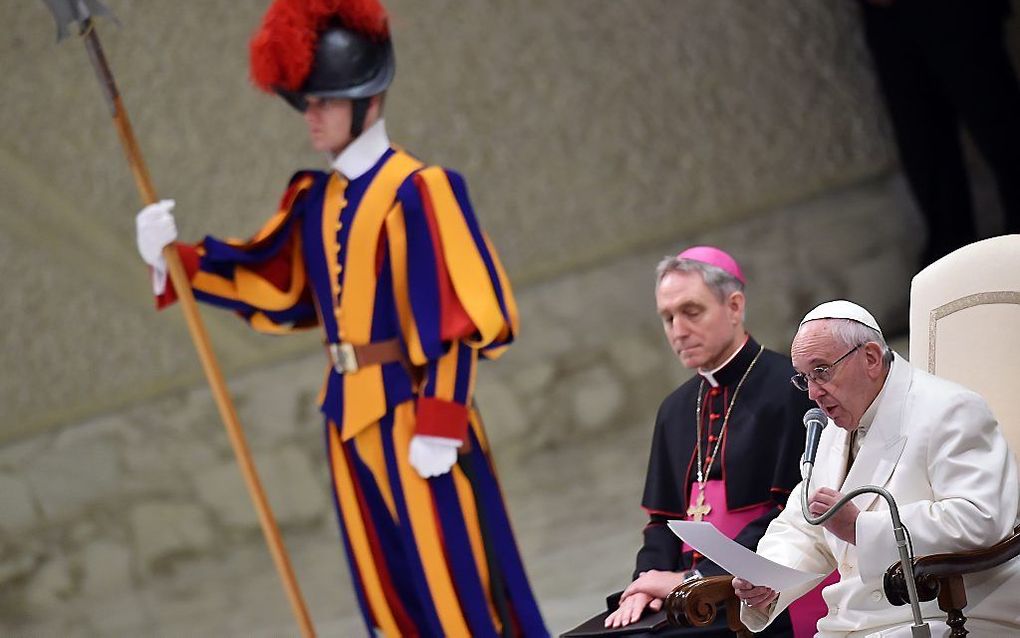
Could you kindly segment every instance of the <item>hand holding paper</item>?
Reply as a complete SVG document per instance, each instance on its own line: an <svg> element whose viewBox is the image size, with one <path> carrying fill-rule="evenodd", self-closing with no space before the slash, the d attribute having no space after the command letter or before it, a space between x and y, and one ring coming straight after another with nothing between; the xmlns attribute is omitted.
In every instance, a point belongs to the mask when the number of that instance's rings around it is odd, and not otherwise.
<svg viewBox="0 0 1020 638"><path fill-rule="evenodd" d="M752 609L765 608L769 607L772 603L778 599L779 593L767 587L761 586L757 586L739 577L732 578L732 586L737 596L744 605Z"/></svg>
<svg viewBox="0 0 1020 638"><path fill-rule="evenodd" d="M759 555L727 537L709 522L701 522L672 520L668 523L672 532L693 548L733 575L760 586L766 586L778 592L795 588L810 582L812 587L826 576L793 569L776 563Z"/></svg>

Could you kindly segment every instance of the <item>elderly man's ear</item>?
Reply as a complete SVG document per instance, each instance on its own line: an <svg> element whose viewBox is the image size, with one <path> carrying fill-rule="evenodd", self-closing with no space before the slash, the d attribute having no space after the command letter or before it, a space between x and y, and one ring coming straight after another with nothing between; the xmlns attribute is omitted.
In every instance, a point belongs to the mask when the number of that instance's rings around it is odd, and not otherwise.
<svg viewBox="0 0 1020 638"><path fill-rule="evenodd" d="M865 355L866 364L869 375L873 378L878 378L884 371L883 358L884 354L884 350L879 344L872 342L868 342L863 348Z"/></svg>

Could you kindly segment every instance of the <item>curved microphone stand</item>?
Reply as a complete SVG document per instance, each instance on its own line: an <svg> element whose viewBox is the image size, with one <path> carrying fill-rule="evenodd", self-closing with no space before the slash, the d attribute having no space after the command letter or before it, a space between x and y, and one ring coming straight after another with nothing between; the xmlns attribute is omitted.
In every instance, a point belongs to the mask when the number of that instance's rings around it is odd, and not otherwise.
<svg viewBox="0 0 1020 638"><path fill-rule="evenodd" d="M804 462L802 468L805 476L801 495L802 511L806 521L812 525L821 525L853 498L864 493L875 493L883 497L888 504L901 563L905 577L908 596L914 620L911 626L912 636L930 638L930 627L922 618L913 570L913 559L907 545L905 528L901 522L897 506L893 497L888 491L878 486L866 485L853 490L841 498L826 512L816 517L811 517L808 510L807 492L814 463Z"/></svg>

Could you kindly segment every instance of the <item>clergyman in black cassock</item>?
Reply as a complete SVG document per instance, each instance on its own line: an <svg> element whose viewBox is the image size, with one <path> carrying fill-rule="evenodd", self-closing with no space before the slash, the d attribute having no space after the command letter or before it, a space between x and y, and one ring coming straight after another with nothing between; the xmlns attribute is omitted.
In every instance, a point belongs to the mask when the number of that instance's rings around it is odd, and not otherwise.
<svg viewBox="0 0 1020 638"><path fill-rule="evenodd" d="M706 479L725 483L725 502L709 502L709 506L735 515L752 510L757 515L743 526L733 539L753 550L768 526L784 506L790 491L800 480L799 461L804 445L803 413L815 405L791 385L790 378L794 373L789 358L765 348L739 391L716 458ZM696 489L697 402L700 390L702 405L702 431L715 433L704 437L714 447L728 406L738 383L762 347L750 336L734 358L713 374L697 374L670 394L660 406L655 425L642 504L650 519L643 532L644 542L637 556L634 579L647 570L678 571L696 570L705 576L727 573L715 563L688 548L682 552L682 541L665 525L668 519L687 519L692 489ZM788 619L772 626L791 632ZM725 615L718 616L719 625L725 628Z"/></svg>
<svg viewBox="0 0 1020 638"><path fill-rule="evenodd" d="M684 546L667 526L668 519L706 520L723 533L753 550L771 520L776 517L799 478L799 458L803 449L802 414L814 405L789 383L794 371L788 358L762 347L744 328L746 279L734 258L718 248L699 245L660 262L656 274L656 306L668 343L684 367L699 372L664 400L657 415L642 505L650 515L631 584L622 592L617 609L608 613L604 624L607 629L621 629L636 622L647 610L659 611L667 594L687 579L724 573L722 569ZM814 622L825 610L819 598L816 611L802 615L801 632L812 636ZM793 633L788 617L773 625L779 636ZM718 629L727 634L724 616L718 616ZM802 603L812 607L811 594Z"/></svg>

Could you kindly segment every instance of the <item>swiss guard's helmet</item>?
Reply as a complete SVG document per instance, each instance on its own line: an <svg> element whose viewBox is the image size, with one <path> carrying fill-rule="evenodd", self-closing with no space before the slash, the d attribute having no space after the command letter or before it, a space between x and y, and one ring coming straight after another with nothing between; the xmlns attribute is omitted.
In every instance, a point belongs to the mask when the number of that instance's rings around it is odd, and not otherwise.
<svg viewBox="0 0 1020 638"><path fill-rule="evenodd" d="M369 98L386 90L394 77L395 61L385 10L377 0L275 0L266 13L259 29L252 37L250 48L252 81L262 90L277 93L296 109L303 112L307 107L307 97L353 99L352 136L360 134Z"/></svg>

